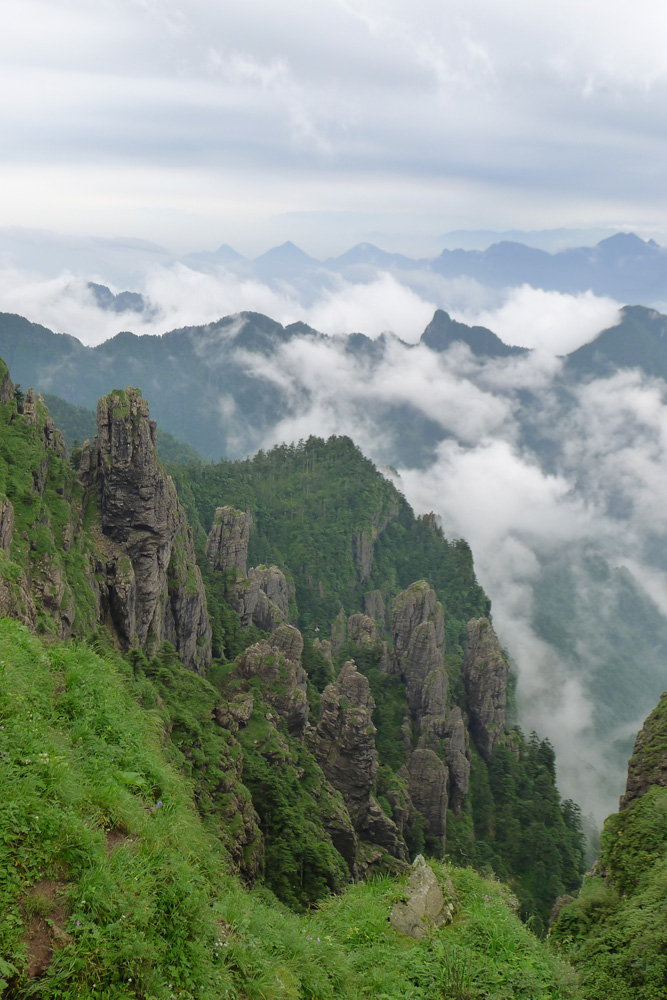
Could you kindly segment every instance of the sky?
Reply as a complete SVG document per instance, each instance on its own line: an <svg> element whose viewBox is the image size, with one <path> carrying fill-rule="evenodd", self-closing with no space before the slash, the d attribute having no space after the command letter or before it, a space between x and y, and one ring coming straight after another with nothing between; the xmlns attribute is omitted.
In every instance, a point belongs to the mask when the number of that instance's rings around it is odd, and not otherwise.
<svg viewBox="0 0 667 1000"><path fill-rule="evenodd" d="M406 251L455 229L597 227L634 230L645 237L667 235L667 196L664 185L667 8L656 0L564 0L547 5L518 0L304 0L247 0L241 5L198 0L4 0L0 36L0 83L6 96L0 115L3 142L0 169L0 217L5 226L46 229L69 235L143 238L177 253L228 243L250 257L290 238L316 257L340 252L362 239Z"/></svg>

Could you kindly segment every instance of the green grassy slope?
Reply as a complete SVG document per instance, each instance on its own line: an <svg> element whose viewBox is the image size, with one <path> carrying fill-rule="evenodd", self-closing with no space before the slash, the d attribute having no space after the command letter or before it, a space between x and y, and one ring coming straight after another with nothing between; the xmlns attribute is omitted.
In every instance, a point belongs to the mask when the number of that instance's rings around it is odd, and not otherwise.
<svg viewBox="0 0 667 1000"><path fill-rule="evenodd" d="M0 622L0 766L3 780L0 807L0 991L4 997L103 998L268 1000L442 998L578 997L572 973L524 928L512 912L512 901L504 887L466 870L435 867L439 878L451 877L461 903L452 923L419 944L394 932L387 919L392 903L402 895L401 881L386 878L353 887L303 918L284 909L265 889L247 893L229 873L229 859L221 843L206 832L194 806L191 783L174 764L161 710L151 707L146 678L137 686L131 665L112 652L73 643L45 644L17 622Z"/></svg>

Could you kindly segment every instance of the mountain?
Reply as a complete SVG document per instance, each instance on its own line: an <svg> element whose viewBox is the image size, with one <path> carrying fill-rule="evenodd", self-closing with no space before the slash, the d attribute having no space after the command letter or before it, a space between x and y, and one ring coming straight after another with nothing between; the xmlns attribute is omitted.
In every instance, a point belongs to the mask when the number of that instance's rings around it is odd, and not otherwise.
<svg viewBox="0 0 667 1000"><path fill-rule="evenodd" d="M229 245L223 243L216 251L199 251L186 254L181 258L181 262L188 267L198 270L208 271L223 267L234 267L247 264L246 259Z"/></svg>
<svg viewBox="0 0 667 1000"><path fill-rule="evenodd" d="M496 358L527 354L529 349L505 345L498 336L488 329L478 326L470 327L454 320L443 310L437 310L431 322L422 334L420 342L435 351L444 352L457 342L466 344L474 354L484 358Z"/></svg>
<svg viewBox="0 0 667 1000"><path fill-rule="evenodd" d="M398 492L346 437L281 447L245 462L177 467L169 477L156 456L156 427L139 389L112 390L97 402L97 432L71 467L62 438L39 395L17 393L4 363L0 371L0 598L2 666L0 752L4 771L0 860L0 979L9 994L27 990L68 997L95 989L112 995L165 995L162 979L202 996L243 995L260 965L267 984L290 977L294 997L375 995L366 934L380 926L395 996L410 978L424 998L431 995L434 970L450 946L470 948L471 970L491 991L524 989L530 979L573 994L565 969L516 926L512 907L543 929L555 895L577 887L582 872L583 844L578 810L556 792L553 748L507 725L508 670L464 541L447 542L432 516L418 519ZM473 942L477 921L498 920L512 940L526 941L533 957L502 968ZM437 861L445 852L513 879L516 895ZM400 970L403 940L436 941L435 959L413 953L423 971ZM345 890L349 883L381 871L396 879ZM348 974L353 919L364 928ZM305 932L327 944L311 960ZM320 915L299 921L295 915L321 900ZM436 908L418 908L425 879ZM329 922L340 904L325 901L338 893L346 916ZM237 878L263 888L245 895ZM436 937L450 923L453 936Z"/></svg>
<svg viewBox="0 0 667 1000"><path fill-rule="evenodd" d="M321 267L320 262L311 257L290 241L288 241L278 247L273 248L252 261L253 272L263 281L291 281L309 271Z"/></svg>
<svg viewBox="0 0 667 1000"><path fill-rule="evenodd" d="M667 300L667 252L652 240L645 242L633 234L619 233L600 242L594 247L567 249L553 254L519 243L504 241L492 245L484 251L446 250L430 264L437 273L450 278L467 276L489 287L515 287L524 283L539 288L573 294L590 290L599 295L607 295L619 301L643 303L647 305Z"/></svg>
<svg viewBox="0 0 667 1000"><path fill-rule="evenodd" d="M594 340L571 353L567 358L567 374L577 377L603 377L621 369L638 368L650 376L667 378L667 316L641 306L625 306L621 312L621 320L619 324L600 333Z"/></svg>
<svg viewBox="0 0 667 1000"><path fill-rule="evenodd" d="M116 294L112 293L107 286L88 281L87 287L93 294L97 306L104 310L118 313L127 312L144 313L147 309L147 305L142 295L138 293L126 291Z"/></svg>
<svg viewBox="0 0 667 1000"><path fill-rule="evenodd" d="M543 681L561 691L551 661L578 686L588 719L585 741L593 758L583 773L577 759L571 760L569 794L589 780L601 801L594 806L601 820L616 796L635 729L661 690L667 635L667 618L656 600L661 592L649 573L666 573L661 529L654 518L638 518L646 502L632 492L636 475L616 476L617 459L602 466L588 444L600 401L612 398L605 380L625 363L658 373L664 318L642 307L625 307L622 322L573 355L546 382L531 353L502 343L492 331L460 324L438 310L417 345L406 345L393 336L329 338L302 324L283 325L257 313L243 313L206 326L184 328L156 338L125 333L93 349L15 316L0 316L0 344L22 386L39 385L90 411L109 385L144 385L158 422L208 460L233 459L279 440L305 437L322 422L363 437L364 447L376 462L399 469L406 482L417 482L420 502L439 509L430 483L449 483L447 495L456 498L457 486L450 473L439 479L443 457L460 456L462 471L501 445L502 464L519 462L528 482L544 483L540 497L551 497L553 484L566 484L564 522L558 510L549 510L539 522L514 516L506 540L487 542L484 567L491 575L501 607L505 591L496 551L517 543L531 556L532 576L515 581L528 597L501 627L509 636L517 621L544 648ZM608 414L597 429L601 454L617 450L619 432L632 438L620 454L637 454L632 421L619 431ZM495 530L496 518L487 483L494 466L477 475L480 538ZM64 426L71 441L94 437L94 426L68 418ZM189 452L158 437L158 448L165 461L189 461ZM253 563L284 566L283 550L256 550ZM208 533L222 492L198 517ZM518 662L524 677L536 669L532 650ZM549 733L566 754L570 741L562 728ZM556 546L549 532L553 516L565 525ZM245 511L251 498L236 492L227 502ZM331 616L345 596L325 590ZM263 536L263 519L257 519L249 544L255 547ZM580 511L596 510L596 521L581 528ZM424 574L414 565L412 578L400 576L404 588ZM293 497L284 496L284 511L298 510ZM534 726L539 727L541 707L536 705ZM654 444L647 442L649 466ZM317 580L316 564L308 572Z"/></svg>
<svg viewBox="0 0 667 1000"><path fill-rule="evenodd" d="M250 358L270 358L297 338L314 343L337 343L302 323L284 326L261 314L244 312L205 326L182 328L157 337L124 332L96 347L89 349L73 338L57 334L17 316L0 313L0 349L21 385L36 385L74 405L92 410L109 381L119 385L142 384L155 398L154 412L163 429L184 439L207 458L252 452L260 445L270 427L298 407L300 401L257 369ZM389 405L387 413L377 415L396 438L385 459L389 464L422 463L443 434L434 424L424 421L415 409L404 408L399 416ZM506 346L490 331L456 322L439 309L422 337L422 343L440 353L457 341L467 345L478 357L491 358L526 354L524 349ZM391 346L391 338L369 339L360 334L345 339L346 349L379 365Z"/></svg>

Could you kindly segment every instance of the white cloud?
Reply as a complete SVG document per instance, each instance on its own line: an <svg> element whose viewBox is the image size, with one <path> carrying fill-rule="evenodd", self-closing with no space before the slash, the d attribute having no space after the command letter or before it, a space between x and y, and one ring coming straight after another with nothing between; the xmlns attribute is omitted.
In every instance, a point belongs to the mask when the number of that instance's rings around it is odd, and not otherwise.
<svg viewBox="0 0 667 1000"><path fill-rule="evenodd" d="M593 339L601 330L616 325L620 320L620 303L609 298L597 296L590 291L573 295L523 286L504 290L505 300L499 308L476 310L457 310L456 317L469 324L489 327L505 342L513 345L534 348L557 355L567 354Z"/></svg>

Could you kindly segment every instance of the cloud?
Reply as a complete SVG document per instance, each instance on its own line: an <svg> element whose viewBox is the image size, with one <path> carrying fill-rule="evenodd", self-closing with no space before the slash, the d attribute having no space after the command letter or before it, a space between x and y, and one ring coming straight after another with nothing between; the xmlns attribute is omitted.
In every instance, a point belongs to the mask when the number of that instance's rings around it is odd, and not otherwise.
<svg viewBox="0 0 667 1000"><path fill-rule="evenodd" d="M597 296L591 291L572 295L524 286L505 290L505 301L495 309L469 310L457 310L457 317L464 322L489 327L508 344L538 349L555 354L567 354L593 339L599 332L620 322L620 304L610 298Z"/></svg>
<svg viewBox="0 0 667 1000"><path fill-rule="evenodd" d="M199 0L189 2L117 0L95 5L78 0L57 7L42 0L8 0L0 43L0 83L12 99L3 106L3 218L14 224L54 225L78 232L85 226L108 235L127 232L181 245L185 235L200 246L212 241L245 242L273 231L274 219L292 212L372 213L386 233L426 231L433 237L444 229L591 224L667 227L660 166L665 154L662 124L667 67L661 31L666 19L653 0L641 0L630 9L622 0L576 6L570 1L534 10L520 0L499 5L483 0L460 4L366 0L317 4L296 0L288 8L262 0L234 6ZM310 239L326 246L327 236L312 223Z"/></svg>

